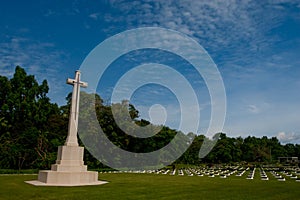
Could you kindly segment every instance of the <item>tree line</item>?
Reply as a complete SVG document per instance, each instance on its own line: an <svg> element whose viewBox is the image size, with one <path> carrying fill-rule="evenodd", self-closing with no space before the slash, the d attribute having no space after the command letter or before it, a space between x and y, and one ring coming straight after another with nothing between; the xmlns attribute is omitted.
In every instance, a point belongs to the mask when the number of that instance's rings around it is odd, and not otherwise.
<svg viewBox="0 0 300 200"><path fill-rule="evenodd" d="M40 85L33 75L28 75L24 69L17 66L11 79L0 75L0 168L11 169L48 169L56 160L57 147L64 144L67 134L69 111L70 107L71 93L66 98L66 105L59 106L55 103L52 103L47 95L49 88L46 79ZM134 106L125 101L111 105L106 105L98 94L96 96L95 107L98 120L100 125L108 138L117 146L127 151L141 153L150 152L162 148L172 140L178 133L181 137L182 141L177 144L179 146L191 142L190 146L184 154L175 161L175 164L227 163L238 162L263 162L272 163L277 162L277 157L288 156L296 156L300 157L300 144L281 144L276 137L269 138L265 136L261 138L250 136L245 138L239 137L235 138L227 137L225 133L219 133L219 139L211 152L205 158L199 159L198 154L204 140L207 139L204 135L197 135L190 133L186 135L179 131L170 128L166 126L156 126L145 120L139 118L139 113ZM147 126L153 129L159 128L159 132L154 136L146 138L139 138L126 134L115 121L113 110L118 111L117 116L129 118L125 122L133 121L138 126ZM85 163L91 168L102 168L106 166L96 159L87 151L85 151ZM87 99L90 94L83 93ZM130 127L125 124L125 128ZM129 115L123 114L129 112ZM84 98L80 101L84 102Z"/></svg>

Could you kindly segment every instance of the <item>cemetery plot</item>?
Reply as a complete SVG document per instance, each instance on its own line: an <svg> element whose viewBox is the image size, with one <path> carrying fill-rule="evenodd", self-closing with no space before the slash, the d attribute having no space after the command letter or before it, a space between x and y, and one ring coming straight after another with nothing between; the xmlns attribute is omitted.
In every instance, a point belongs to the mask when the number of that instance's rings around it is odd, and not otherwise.
<svg viewBox="0 0 300 200"><path fill-rule="evenodd" d="M285 181L293 181L300 182L300 168L285 168L285 170L281 171L277 168L270 168L258 167L260 168L252 167L254 168L239 166L226 166L222 167L191 167L175 169L162 169L158 170L126 171L119 171L103 172L106 173L145 173L161 175L165 175L190 176L216 178L228 179L233 178L237 179L244 178L248 180L252 180L255 179L264 181L275 180L284 182Z"/></svg>

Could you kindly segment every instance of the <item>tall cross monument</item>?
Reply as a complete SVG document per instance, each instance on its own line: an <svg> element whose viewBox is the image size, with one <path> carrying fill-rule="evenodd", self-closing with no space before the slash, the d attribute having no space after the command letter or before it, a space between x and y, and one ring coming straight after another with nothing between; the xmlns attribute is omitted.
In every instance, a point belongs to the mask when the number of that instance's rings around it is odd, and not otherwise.
<svg viewBox="0 0 300 200"><path fill-rule="evenodd" d="M68 134L66 141L64 146L58 146L57 158L56 163L51 166L51 170L40 170L38 176L38 180L32 181L26 181L27 183L35 185L54 186L68 186L91 185L98 185L106 183L106 182L98 180L98 172L91 171L87 171L87 167L84 163L83 159L84 151L84 147L79 147L77 138L78 126L79 104L80 92L80 87L87 87L87 83L80 81L80 71L75 71L75 79L67 79L67 84L73 85L73 90L71 102L71 107L69 119Z"/></svg>
<svg viewBox="0 0 300 200"><path fill-rule="evenodd" d="M80 81L80 71L77 70L75 73L75 79L72 79L68 78L67 80L67 84L73 85L73 89L71 103L71 107L69 119L68 134L65 144L67 146L78 146L77 135L78 120L79 110L80 89L80 87L82 87L86 88L88 84Z"/></svg>

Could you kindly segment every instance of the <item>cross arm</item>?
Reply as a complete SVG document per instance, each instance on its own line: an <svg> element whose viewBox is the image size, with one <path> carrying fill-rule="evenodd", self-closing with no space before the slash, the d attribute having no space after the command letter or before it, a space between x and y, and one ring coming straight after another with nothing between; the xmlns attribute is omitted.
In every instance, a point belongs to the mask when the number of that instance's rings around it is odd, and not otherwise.
<svg viewBox="0 0 300 200"><path fill-rule="evenodd" d="M78 82L74 79L72 79L68 78L66 82L68 84L73 85L77 83L79 85L84 88L88 87L88 83L80 81Z"/></svg>

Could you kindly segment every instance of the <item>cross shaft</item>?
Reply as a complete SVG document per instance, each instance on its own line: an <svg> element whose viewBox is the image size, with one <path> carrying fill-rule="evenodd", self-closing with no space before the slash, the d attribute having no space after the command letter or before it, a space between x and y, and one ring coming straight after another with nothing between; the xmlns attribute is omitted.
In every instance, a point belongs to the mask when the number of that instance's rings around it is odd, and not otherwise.
<svg viewBox="0 0 300 200"><path fill-rule="evenodd" d="M77 134L78 130L78 123L79 105L80 91L80 87L84 87L85 88L89 85L85 82L80 81L80 72L78 69L75 73L75 79L72 79L68 78L67 80L67 84L73 85L73 89L71 103L71 108L70 112L68 130L68 135L65 144L67 146L78 146Z"/></svg>

